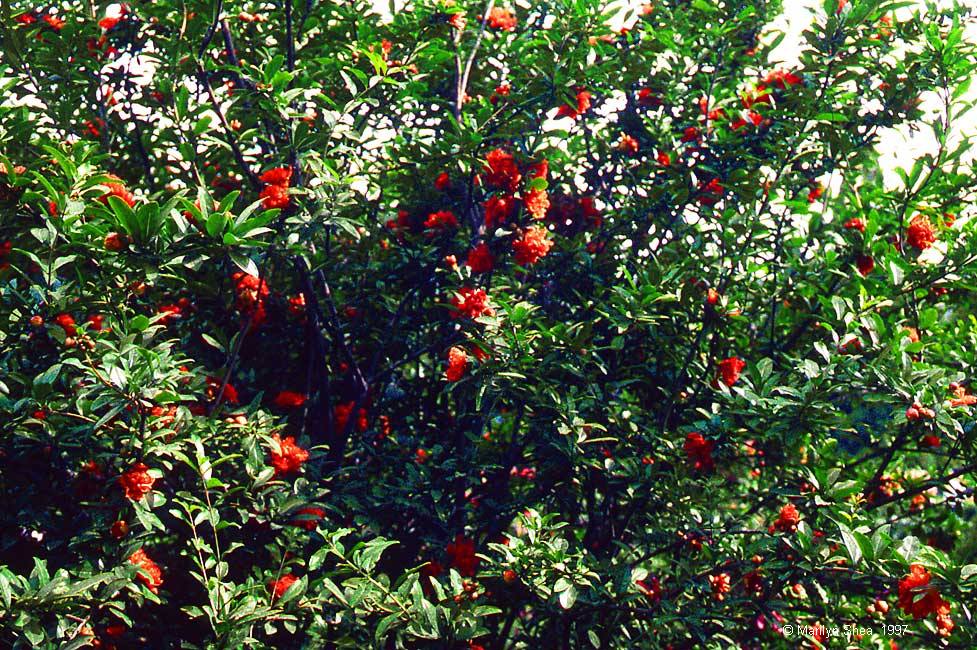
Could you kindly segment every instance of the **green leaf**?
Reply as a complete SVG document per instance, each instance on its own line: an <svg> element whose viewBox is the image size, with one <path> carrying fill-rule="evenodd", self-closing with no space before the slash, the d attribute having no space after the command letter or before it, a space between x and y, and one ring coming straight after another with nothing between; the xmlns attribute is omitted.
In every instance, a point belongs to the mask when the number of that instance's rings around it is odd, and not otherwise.
<svg viewBox="0 0 977 650"><path fill-rule="evenodd" d="M144 315L138 315L133 317L129 325L130 329L136 332L141 332L148 328L150 324L150 319Z"/></svg>
<svg viewBox="0 0 977 650"><path fill-rule="evenodd" d="M40 374L35 377L33 383L35 387L44 386L48 386L54 383L60 373L62 367L62 363L56 363L48 368L46 371Z"/></svg>
<svg viewBox="0 0 977 650"><path fill-rule="evenodd" d="M386 549L399 543L395 540L387 540L379 538L369 541L359 554L357 561L357 565L365 571L372 571L382 554Z"/></svg>
<svg viewBox="0 0 977 650"><path fill-rule="evenodd" d="M251 258L236 252L230 252L230 256L235 265L247 274L258 277L260 272L255 262Z"/></svg>
<svg viewBox="0 0 977 650"><path fill-rule="evenodd" d="M893 286L901 286L905 278L905 271L901 265L894 259L890 259L889 264L890 278Z"/></svg>
<svg viewBox="0 0 977 650"><path fill-rule="evenodd" d="M348 605L347 599L341 589L328 577L323 577L322 580L323 585L344 605ZM310 571L312 569L310 561Z"/></svg>
<svg viewBox="0 0 977 650"><path fill-rule="evenodd" d="M9 580L0 566L0 598L3 601L5 608L9 609L12 602L13 592Z"/></svg>
<svg viewBox="0 0 977 650"><path fill-rule="evenodd" d="M396 614L390 614L379 621L374 633L374 638L378 643L382 641L390 628L399 623L399 616Z"/></svg>
<svg viewBox="0 0 977 650"><path fill-rule="evenodd" d="M896 552L903 560L907 564L911 563L917 555L920 549L921 545L918 539L914 536L907 536L896 550Z"/></svg>
<svg viewBox="0 0 977 650"><path fill-rule="evenodd" d="M576 586L572 584L559 594L559 602L562 608L568 610L572 608L576 601L578 594Z"/></svg>
<svg viewBox="0 0 977 650"><path fill-rule="evenodd" d="M851 530L843 524L838 524L841 536L852 562L853 566L857 565L862 556L862 552L857 540Z"/></svg>
<svg viewBox="0 0 977 650"><path fill-rule="evenodd" d="M960 578L961 581L967 581L976 576L977 576L977 564L969 564L961 567Z"/></svg>

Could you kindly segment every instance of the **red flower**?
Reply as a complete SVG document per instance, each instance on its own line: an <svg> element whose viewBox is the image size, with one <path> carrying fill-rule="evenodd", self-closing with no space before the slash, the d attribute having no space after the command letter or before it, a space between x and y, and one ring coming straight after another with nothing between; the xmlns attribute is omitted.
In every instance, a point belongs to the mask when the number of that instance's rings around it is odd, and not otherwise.
<svg viewBox="0 0 977 650"><path fill-rule="evenodd" d="M776 531L787 532L791 533L795 532L800 521L800 514L794 504L787 504L781 508L778 518L769 528L769 532L772 534Z"/></svg>
<svg viewBox="0 0 977 650"><path fill-rule="evenodd" d="M289 313L296 317L300 317L304 315L306 310L306 303L304 293L300 293L288 298L288 309Z"/></svg>
<svg viewBox="0 0 977 650"><path fill-rule="evenodd" d="M106 251L118 252L124 250L127 246L126 236L116 232L111 232L106 235L103 244Z"/></svg>
<svg viewBox="0 0 977 650"><path fill-rule="evenodd" d="M738 130L749 125L756 127L760 125L763 121L762 115L749 109L747 112L743 114L730 125L733 130Z"/></svg>
<svg viewBox="0 0 977 650"><path fill-rule="evenodd" d="M314 531L318 525L318 521L322 519L326 513L323 508L309 506L299 509L296 513L298 517L290 521L290 525L298 527L308 531Z"/></svg>
<svg viewBox="0 0 977 650"><path fill-rule="evenodd" d="M453 346L448 350L448 366L445 375L449 382L457 382L465 375L468 367L468 357L465 351L461 347Z"/></svg>
<svg viewBox="0 0 977 650"><path fill-rule="evenodd" d="M487 22L490 28L503 31L514 31L517 24L516 16L508 9L494 5L489 14Z"/></svg>
<svg viewBox="0 0 977 650"><path fill-rule="evenodd" d="M430 213L423 226L427 229L444 231L450 228L458 228L458 222L457 217L450 211L446 210Z"/></svg>
<svg viewBox="0 0 977 650"><path fill-rule="evenodd" d="M515 202L511 196L492 196L484 203L485 215L484 219L486 227L490 228L506 222L513 212L515 207Z"/></svg>
<svg viewBox="0 0 977 650"><path fill-rule="evenodd" d="M479 242L476 246L471 249L468 254L466 263L474 273L483 273L491 271L494 265L494 261L486 242Z"/></svg>
<svg viewBox="0 0 977 650"><path fill-rule="evenodd" d="M156 479L148 473L148 468L144 463L138 462L120 476L119 481L127 498L133 501L139 501L152 491L153 485Z"/></svg>
<svg viewBox="0 0 977 650"><path fill-rule="evenodd" d="M466 19L465 14L462 13L450 14L447 20L449 25L456 29L460 31L464 30L467 23Z"/></svg>
<svg viewBox="0 0 977 650"><path fill-rule="evenodd" d="M262 204L265 209L283 209L287 208L290 202L290 198L288 194L288 187L281 185L267 185L261 192L259 196L262 200Z"/></svg>
<svg viewBox="0 0 977 650"><path fill-rule="evenodd" d="M106 189L105 193L97 199L107 206L109 197L114 196L120 199L130 207L134 206L135 200L132 194L125 187L116 176L108 174L109 178L120 182L106 182L102 184Z"/></svg>
<svg viewBox="0 0 977 650"><path fill-rule="evenodd" d="M259 180L268 185L281 185L287 187L289 186L292 173L291 167L276 167L265 171L260 175Z"/></svg>
<svg viewBox="0 0 977 650"><path fill-rule="evenodd" d="M480 561L475 554L475 548L474 541L460 534L455 537L454 542L448 544L445 550L448 560L449 565L457 570L459 574L465 577L470 577L474 576Z"/></svg>
<svg viewBox="0 0 977 650"><path fill-rule="evenodd" d="M290 167L277 167L268 170L261 174L259 180L267 185L261 192L259 196L265 209L286 209L291 201L288 192L292 171Z"/></svg>
<svg viewBox="0 0 977 650"><path fill-rule="evenodd" d="M104 474L101 467L93 460L89 460L82 465L76 478L75 495L83 499L88 499L94 495L104 478Z"/></svg>
<svg viewBox="0 0 977 650"><path fill-rule="evenodd" d="M650 600L652 604L656 604L660 602L662 595L660 580L657 576L650 576L643 580L637 580L635 583L646 597Z"/></svg>
<svg viewBox="0 0 977 650"><path fill-rule="evenodd" d="M110 526L110 533L116 540L124 538L128 533L128 524L123 520L117 520Z"/></svg>
<svg viewBox="0 0 977 650"><path fill-rule="evenodd" d="M862 254L858 254L855 259L855 263L859 273L864 277L871 273L875 267L874 259L870 256Z"/></svg>
<svg viewBox="0 0 977 650"><path fill-rule="evenodd" d="M549 199L545 190L539 189L533 189L525 193L523 197L524 204L527 210L534 219L539 220L545 218L548 209L550 205Z"/></svg>
<svg viewBox="0 0 977 650"><path fill-rule="evenodd" d="M158 589L163 583L161 568L151 559L146 554L141 547L128 558L129 562L137 566L139 570L136 577L153 593L158 593Z"/></svg>
<svg viewBox="0 0 977 650"><path fill-rule="evenodd" d="M54 323L61 327L67 336L71 337L77 334L76 324L72 316L65 313L59 314L53 319Z"/></svg>
<svg viewBox="0 0 977 650"><path fill-rule="evenodd" d="M434 183L437 190L443 191L447 189L450 185L450 175L446 172L442 172L436 179Z"/></svg>
<svg viewBox="0 0 977 650"><path fill-rule="evenodd" d="M650 88L641 88L637 94L637 100L640 107L651 108L661 106L662 102Z"/></svg>
<svg viewBox="0 0 977 650"><path fill-rule="evenodd" d="M656 156L656 160L660 165L665 166L670 166L671 162L671 158L669 154L663 151L659 151Z"/></svg>
<svg viewBox="0 0 977 650"><path fill-rule="evenodd" d="M211 376L206 377L207 387L207 397L212 400L216 399L223 383L222 379ZM229 381L224 387L222 401L235 405L239 403L239 396L234 386Z"/></svg>
<svg viewBox="0 0 977 650"><path fill-rule="evenodd" d="M115 27L123 18L126 14L127 8L125 4L119 4L117 12L115 15L107 15L98 22L99 27L105 31L109 31Z"/></svg>
<svg viewBox="0 0 977 650"><path fill-rule="evenodd" d="M711 454L714 446L713 442L705 439L699 432L691 432L687 435L683 448L687 455L688 459L692 463L695 470L707 473L714 469L714 461Z"/></svg>
<svg viewBox="0 0 977 650"><path fill-rule="evenodd" d="M545 160L529 165L527 172L527 176L531 179L547 179L549 168L548 160Z"/></svg>
<svg viewBox="0 0 977 650"><path fill-rule="evenodd" d="M742 370L746 367L746 363L742 360L736 357L731 357L718 362L719 379L725 384L730 387L737 382L741 374Z"/></svg>
<svg viewBox="0 0 977 650"><path fill-rule="evenodd" d="M515 254L516 262L523 266L528 266L534 264L547 255L554 243L548 237L548 231L544 228L539 226L535 226L525 230L521 238L512 243Z"/></svg>
<svg viewBox="0 0 977 650"><path fill-rule="evenodd" d="M847 229L852 229L857 230L863 233L865 232L866 224L861 218L855 217L844 222L843 227Z"/></svg>
<svg viewBox="0 0 977 650"><path fill-rule="evenodd" d="M335 431L344 431L355 406L355 402L346 402L335 406L333 414L333 423ZM360 408L359 410L356 424L358 431L363 432L368 428L367 412L365 408Z"/></svg>
<svg viewBox="0 0 977 650"><path fill-rule="evenodd" d="M745 92L741 97L741 103L744 108L750 109L758 104L771 104L771 99L770 94L767 90L765 85L761 82L756 88Z"/></svg>
<svg viewBox="0 0 977 650"><path fill-rule="evenodd" d="M276 407L286 409L298 408L304 404L306 400L306 395L297 392L285 390L280 392L274 399L273 403Z"/></svg>
<svg viewBox="0 0 977 650"><path fill-rule="evenodd" d="M633 137L628 134L622 134L621 138L618 143L616 148L620 151L627 154L633 155L638 153L640 149L639 142Z"/></svg>
<svg viewBox="0 0 977 650"><path fill-rule="evenodd" d="M950 389L953 396L950 401L950 407L956 407L971 406L977 403L977 396L973 395L967 394L965 388L958 384L954 383L950 385Z"/></svg>
<svg viewBox="0 0 977 650"><path fill-rule="evenodd" d="M237 272L232 275L232 279L235 283L236 300L235 305L238 310L251 318L252 327L262 324L267 316L264 307L264 300L270 293L266 282L256 276L241 272Z"/></svg>
<svg viewBox="0 0 977 650"><path fill-rule="evenodd" d="M898 606L907 614L911 614L915 620L919 620L933 613L939 613L943 610L949 614L949 603L942 599L937 588L930 585L932 577L929 571L923 565L913 563L910 567L910 574L898 582Z"/></svg>
<svg viewBox="0 0 977 650"><path fill-rule="evenodd" d="M585 90L579 90L576 94L576 106L565 104L559 107L557 113L557 117L568 117L575 119L590 109L592 104L591 100L592 94Z"/></svg>
<svg viewBox="0 0 977 650"><path fill-rule="evenodd" d="M696 199L700 204L707 205L713 205L721 199L725 189L717 178L713 178L707 182L700 182L699 189L699 193Z"/></svg>
<svg viewBox="0 0 977 650"><path fill-rule="evenodd" d="M724 600L726 594L728 594L731 590L731 579L729 574L724 572L714 575L710 575L708 578L711 588L713 599L720 602Z"/></svg>
<svg viewBox="0 0 977 650"><path fill-rule="evenodd" d="M270 451L271 464L275 469L275 475L280 477L298 472L304 462L308 460L309 456L309 452L299 447L295 442L294 437L290 436L282 440L278 434L274 434L272 438L275 444Z"/></svg>
<svg viewBox="0 0 977 650"><path fill-rule="evenodd" d="M940 447L942 443L940 436L929 434L922 437L920 443L922 447L933 448Z"/></svg>
<svg viewBox="0 0 977 650"><path fill-rule="evenodd" d="M818 183L810 189L807 198L808 203L812 203L816 201L822 197L825 188L822 184Z"/></svg>
<svg viewBox="0 0 977 650"><path fill-rule="evenodd" d="M65 24L64 20L50 14L45 14L42 19L45 23L55 31L59 31L63 28Z"/></svg>
<svg viewBox="0 0 977 650"><path fill-rule="evenodd" d="M87 321L89 328L93 331L101 331L103 327L104 316L100 314L95 314L88 317Z"/></svg>
<svg viewBox="0 0 977 650"><path fill-rule="evenodd" d="M468 287L461 287L451 300L451 304L456 309L452 313L452 318L469 317L467 318L475 319L483 315L494 315L494 311L488 304L488 297L486 293L483 289L475 289Z"/></svg>
<svg viewBox="0 0 977 650"><path fill-rule="evenodd" d="M781 69L775 69L766 75L760 85L760 87L771 87L784 90L791 86L799 84L803 82L803 78L799 75L795 73L785 71Z"/></svg>
<svg viewBox="0 0 977 650"><path fill-rule="evenodd" d="M934 227L926 216L917 214L911 221L907 229L907 240L910 245L920 251L927 249L936 241L936 236Z"/></svg>
<svg viewBox="0 0 977 650"><path fill-rule="evenodd" d="M936 627L940 636L946 638L951 635L955 625L950 616L950 604L945 602L943 606L936 610Z"/></svg>
<svg viewBox="0 0 977 650"><path fill-rule="evenodd" d="M489 100L492 105L496 105L500 101L509 96L511 91L511 86L507 83L503 83L496 87L494 93L491 95Z"/></svg>
<svg viewBox="0 0 977 650"><path fill-rule="evenodd" d="M521 179L521 174L512 154L500 149L495 149L487 154L485 167L483 169L486 185L510 191L515 191Z"/></svg>
<svg viewBox="0 0 977 650"><path fill-rule="evenodd" d="M100 20L99 20L98 24L101 29L105 31L109 31L115 27L121 19L121 15L117 17L106 17Z"/></svg>
<svg viewBox="0 0 977 650"><path fill-rule="evenodd" d="M175 320L182 318L182 308L176 304L169 304L165 305L162 305L157 308L157 313L159 316L159 323L163 325L168 325Z"/></svg>
<svg viewBox="0 0 977 650"><path fill-rule="evenodd" d="M276 580L272 580L268 582L267 586L272 595L272 600L276 600L282 597L292 585L298 581L298 578L290 573L282 576Z"/></svg>
<svg viewBox="0 0 977 650"><path fill-rule="evenodd" d="M759 595L763 592L763 581L761 572L758 570L753 570L742 576L743 586L746 593L754 596Z"/></svg>
<svg viewBox="0 0 977 650"><path fill-rule="evenodd" d="M691 126L684 129L682 137L680 138L681 142L688 143L699 139L701 136L700 130L697 127Z"/></svg>
<svg viewBox="0 0 977 650"><path fill-rule="evenodd" d="M94 121L90 120L85 120L85 128L88 134L97 139L101 137L101 128L105 125L104 121L96 117Z"/></svg>

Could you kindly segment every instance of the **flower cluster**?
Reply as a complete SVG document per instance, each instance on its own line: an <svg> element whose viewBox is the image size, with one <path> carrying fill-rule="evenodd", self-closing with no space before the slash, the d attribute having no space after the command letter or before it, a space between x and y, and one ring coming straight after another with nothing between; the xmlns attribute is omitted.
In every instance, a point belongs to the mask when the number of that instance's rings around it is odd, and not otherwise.
<svg viewBox="0 0 977 650"><path fill-rule="evenodd" d="M289 189L292 172L290 167L277 167L265 171L259 178L265 185L260 194L264 209L286 209L290 203Z"/></svg>
<svg viewBox="0 0 977 650"><path fill-rule="evenodd" d="M445 376L449 382L458 382L466 373L469 365L467 353L461 347L453 346L448 350L448 366L445 372Z"/></svg>
<svg viewBox="0 0 977 650"><path fill-rule="evenodd" d="M548 254L553 245L552 241L548 236L548 231L540 226L534 226L525 230L520 238L512 243L516 262L523 266L533 265Z"/></svg>
<svg viewBox="0 0 977 650"><path fill-rule="evenodd" d="M777 531L791 533L796 532L798 524L800 523L800 513L794 504L787 504L782 507L780 511L777 519L769 528L770 535Z"/></svg>
<svg viewBox="0 0 977 650"><path fill-rule="evenodd" d="M270 453L270 464L275 470L275 476L282 477L299 472L303 464L309 457L309 452L296 444L294 437L290 436L283 439L277 433L272 436L273 443Z"/></svg>
<svg viewBox="0 0 977 650"><path fill-rule="evenodd" d="M140 548L128 557L128 561L138 567L137 577L153 594L158 593L158 589L163 583L162 572L160 567L145 553L144 549Z"/></svg>
<svg viewBox="0 0 977 650"><path fill-rule="evenodd" d="M919 620L932 614L936 614L936 622L939 634L945 637L950 636L955 626L950 616L950 603L942 598L938 589L931 584L932 574L922 565L913 563L910 567L910 573L898 582L898 606L907 614L911 614L915 620Z"/></svg>
<svg viewBox="0 0 977 650"><path fill-rule="evenodd" d="M462 287L451 297L451 304L454 309L451 314L453 318L459 318L466 317L472 319L476 319L482 316L489 316L494 315L494 310L489 304L488 296L484 289L467 287Z"/></svg>
<svg viewBox="0 0 977 650"><path fill-rule="evenodd" d="M118 177L111 174L107 174L110 181L103 183L105 191L98 199L100 202L107 205L110 197L115 197L121 200L130 207L135 206L135 200L131 192L129 191Z"/></svg>
<svg viewBox="0 0 977 650"><path fill-rule="evenodd" d="M728 387L733 386L739 379L743 370L746 366L745 361L736 357L732 357L721 360L717 365L718 369L718 375L717 379Z"/></svg>
<svg viewBox="0 0 977 650"><path fill-rule="evenodd" d="M254 275L238 271L231 276L235 284L235 307L245 316L250 318L250 324L253 329L266 322L267 314L265 306L265 301L270 292L265 280Z"/></svg>
<svg viewBox="0 0 977 650"><path fill-rule="evenodd" d="M133 501L139 501L151 491L155 482L155 478L149 474L149 469L143 462L138 462L131 467L119 477L119 481L124 491L126 497Z"/></svg>
<svg viewBox="0 0 977 650"><path fill-rule="evenodd" d="M683 448L687 455L688 459L692 464L695 470L705 473L711 472L714 468L714 460L712 454L714 443L704 438L700 432L691 432L687 434Z"/></svg>

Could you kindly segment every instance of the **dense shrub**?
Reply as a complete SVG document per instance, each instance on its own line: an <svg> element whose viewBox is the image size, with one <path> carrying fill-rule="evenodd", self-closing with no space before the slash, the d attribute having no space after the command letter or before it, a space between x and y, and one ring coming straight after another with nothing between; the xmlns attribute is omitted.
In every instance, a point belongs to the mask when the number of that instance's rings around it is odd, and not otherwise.
<svg viewBox="0 0 977 650"><path fill-rule="evenodd" d="M274 647L597 648L975 646L974 396L977 266L970 143L957 129L977 56L963 34L969 12L867 0L830 0L813 17L796 67L772 61L780 3L763 0L656 0L612 34L601 0L419 1L383 20L366 2L159 2L1 4L3 105L0 109L0 643L18 648ZM934 146L888 184L875 146L895 126L932 133Z"/></svg>

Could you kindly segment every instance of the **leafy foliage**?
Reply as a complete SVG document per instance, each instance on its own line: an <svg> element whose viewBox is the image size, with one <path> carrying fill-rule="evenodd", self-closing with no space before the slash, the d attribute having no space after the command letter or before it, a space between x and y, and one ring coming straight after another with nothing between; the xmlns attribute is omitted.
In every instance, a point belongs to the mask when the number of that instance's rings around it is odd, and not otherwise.
<svg viewBox="0 0 977 650"><path fill-rule="evenodd" d="M418 2L386 16L366 2L160 2L2 4L0 143L0 640L13 647L285 647L632 648L841 646L974 647L975 545L974 309L977 274L971 140L959 132L977 53L964 36L971 10L872 0L829 0L812 17L796 68L777 65L777 1L661 1L632 10L619 33L608 27L613 8L598 0ZM932 133L934 147L890 180L879 164L877 141L893 127ZM855 640L825 631L847 625L869 630Z"/></svg>

